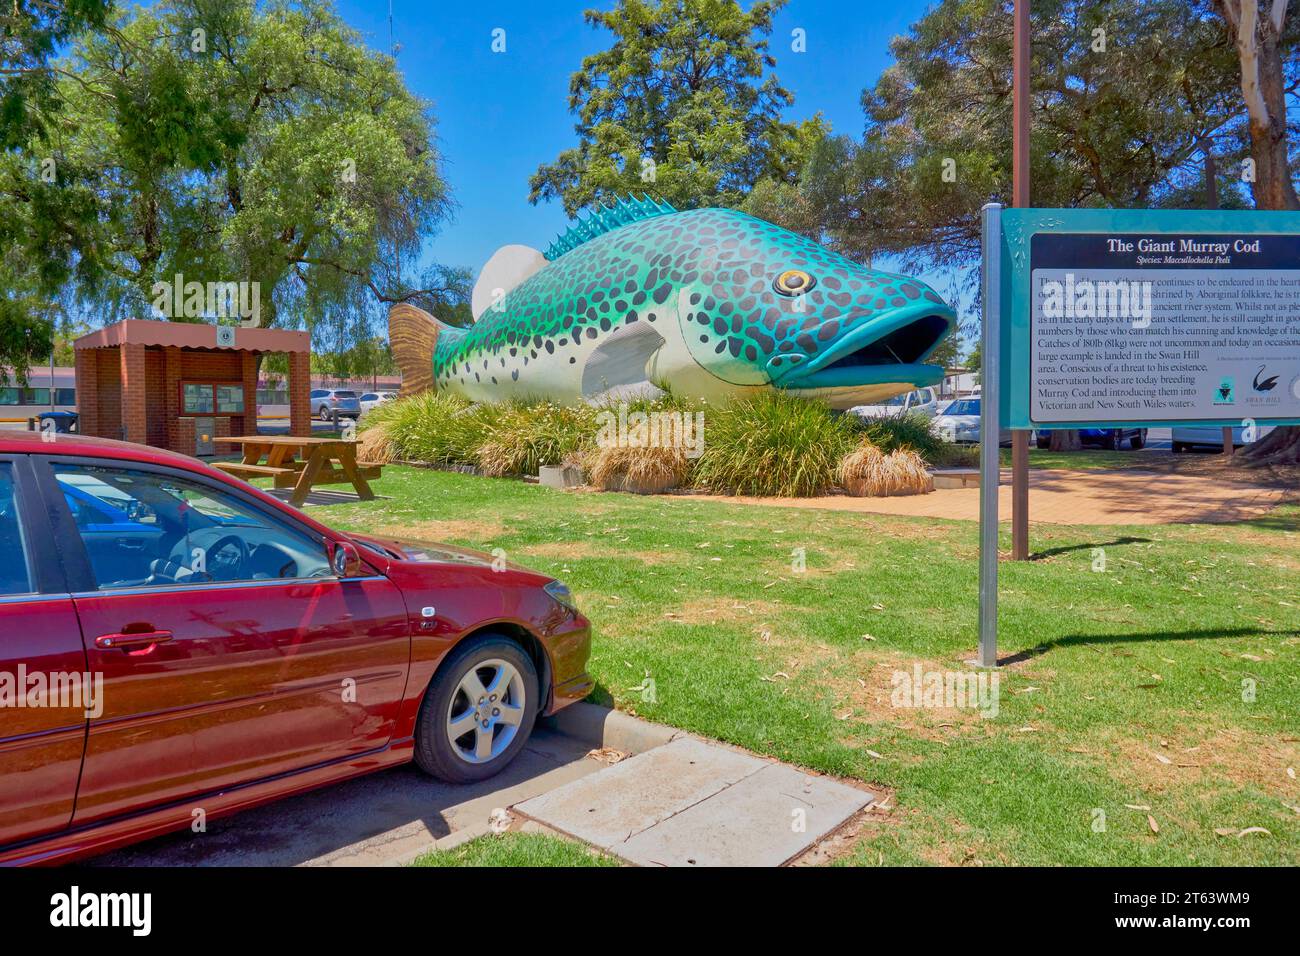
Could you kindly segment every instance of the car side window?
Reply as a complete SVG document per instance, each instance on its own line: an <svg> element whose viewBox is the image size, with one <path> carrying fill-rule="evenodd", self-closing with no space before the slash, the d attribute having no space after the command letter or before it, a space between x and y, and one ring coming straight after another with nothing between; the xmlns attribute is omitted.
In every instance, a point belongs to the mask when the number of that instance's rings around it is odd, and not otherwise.
<svg viewBox="0 0 1300 956"><path fill-rule="evenodd" d="M170 475L124 468L55 464L54 471L62 493L70 507L99 589L323 577L333 576L323 544L272 519L234 496L202 483Z"/></svg>
<svg viewBox="0 0 1300 956"><path fill-rule="evenodd" d="M11 465L7 463L0 463L0 543L0 590L0 596L27 594L33 591L21 526L18 518L16 491Z"/></svg>

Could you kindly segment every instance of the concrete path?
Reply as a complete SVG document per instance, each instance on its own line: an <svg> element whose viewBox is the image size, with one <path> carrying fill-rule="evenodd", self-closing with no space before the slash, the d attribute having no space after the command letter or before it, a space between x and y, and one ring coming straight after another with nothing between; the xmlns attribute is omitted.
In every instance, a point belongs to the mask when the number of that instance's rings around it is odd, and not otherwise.
<svg viewBox="0 0 1300 956"><path fill-rule="evenodd" d="M1030 470L1030 515L1033 522L1080 525L1143 525L1238 522L1260 516L1278 504L1284 495L1281 489L1205 477L1132 470ZM676 500L713 500L737 503L976 521L979 515L979 488L941 489L925 495L884 498L856 497L841 495L799 499L701 495L675 496ZM1001 520L1011 520L1010 471L1004 471L999 489Z"/></svg>
<svg viewBox="0 0 1300 956"><path fill-rule="evenodd" d="M872 792L690 736L680 738L514 806L515 812L555 830L583 840L635 864L651 866L778 866L797 857L876 799Z"/></svg>
<svg viewBox="0 0 1300 956"><path fill-rule="evenodd" d="M471 787L440 783L408 765L282 800L212 822L204 835L185 833L163 837L94 858L89 866L192 866L399 865L430 849L449 847L489 831L489 817L494 809L504 808L601 770L607 765L586 757L592 744L539 727L513 764L496 777Z"/></svg>

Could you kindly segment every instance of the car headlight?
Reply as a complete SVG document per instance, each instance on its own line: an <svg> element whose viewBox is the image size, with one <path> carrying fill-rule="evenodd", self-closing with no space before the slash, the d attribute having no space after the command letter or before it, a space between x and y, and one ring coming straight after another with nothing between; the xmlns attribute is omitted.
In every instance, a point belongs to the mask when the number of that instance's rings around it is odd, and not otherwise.
<svg viewBox="0 0 1300 956"><path fill-rule="evenodd" d="M558 603L576 612L577 606L571 591L567 585L557 580L553 580L543 586L543 590Z"/></svg>

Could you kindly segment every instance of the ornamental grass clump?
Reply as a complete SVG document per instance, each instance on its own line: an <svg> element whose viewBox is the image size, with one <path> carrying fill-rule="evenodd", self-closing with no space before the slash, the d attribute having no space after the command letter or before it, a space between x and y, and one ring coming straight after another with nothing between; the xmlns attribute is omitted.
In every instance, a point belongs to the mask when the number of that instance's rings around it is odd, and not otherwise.
<svg viewBox="0 0 1300 956"><path fill-rule="evenodd" d="M678 444L650 445L649 427L642 425L629 430L627 443L601 446L589 452L584 463L588 484L602 490L631 492L641 494L655 494L684 485L690 472L691 462L684 447Z"/></svg>
<svg viewBox="0 0 1300 956"><path fill-rule="evenodd" d="M823 494L835 481L840 460L853 448L857 439L856 428L847 416L834 414L822 403L781 393L764 393L706 412L706 428L703 452L694 469L693 483L717 493L765 496L808 497Z"/></svg>
<svg viewBox="0 0 1300 956"><path fill-rule="evenodd" d="M475 452L476 462L485 474L493 476L520 475L536 475L540 467L560 464L585 450L592 443L595 427L593 410L588 406L563 406L550 402L508 402L481 406L481 438Z"/></svg>
<svg viewBox="0 0 1300 956"><path fill-rule="evenodd" d="M839 482L849 495L878 497L927 493L933 490L933 480L923 459L911 449L897 449L887 454L868 440L863 440L859 446L843 458L839 466Z"/></svg>

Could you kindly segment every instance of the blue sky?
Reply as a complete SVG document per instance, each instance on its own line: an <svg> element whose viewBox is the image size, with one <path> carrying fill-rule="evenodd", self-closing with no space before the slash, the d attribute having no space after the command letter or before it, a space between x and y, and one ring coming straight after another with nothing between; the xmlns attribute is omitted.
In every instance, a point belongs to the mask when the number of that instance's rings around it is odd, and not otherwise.
<svg viewBox="0 0 1300 956"><path fill-rule="evenodd" d="M527 202L528 178L537 168L577 142L567 100L569 78L586 55L608 45L609 34L587 26L581 15L586 7L612 8L615 0L506 0L502 2L430 3L426 0L392 0L394 35L401 49L397 61L410 89L433 102L440 146L458 210L455 219L431 244L427 253L438 262L471 267L475 272L501 244L520 243L543 249L567 224L559 203L532 206ZM777 17L771 41L778 77L796 98L786 117L798 120L821 111L836 131L859 135L864 124L858 97L890 62L888 42L924 13L929 0L792 0ZM388 49L388 0L339 0L340 14L375 48ZM791 30L806 30L807 53L791 52ZM506 30L506 53L491 53L492 30Z"/></svg>

